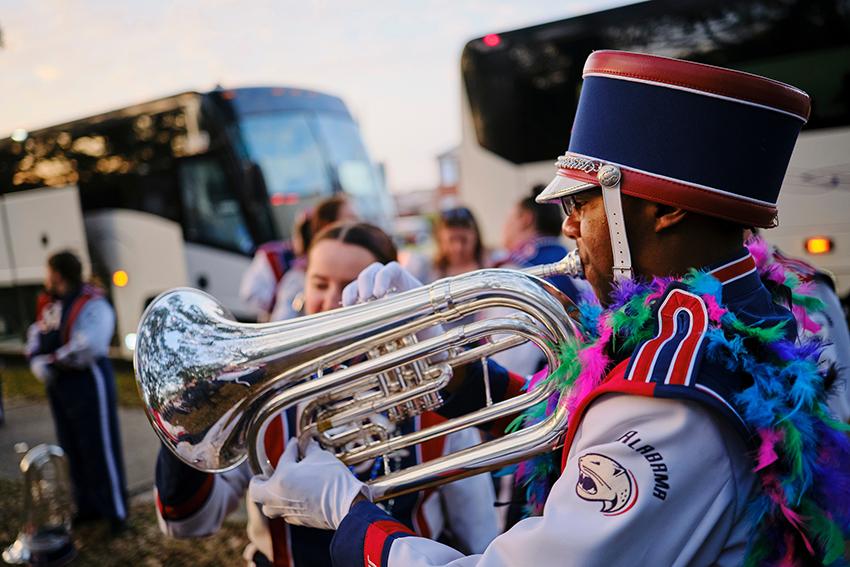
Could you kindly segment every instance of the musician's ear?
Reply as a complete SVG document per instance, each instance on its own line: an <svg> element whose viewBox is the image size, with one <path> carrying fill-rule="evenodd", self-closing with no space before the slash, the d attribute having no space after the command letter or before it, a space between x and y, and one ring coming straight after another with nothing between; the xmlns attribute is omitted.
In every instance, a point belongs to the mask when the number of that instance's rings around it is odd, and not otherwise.
<svg viewBox="0 0 850 567"><path fill-rule="evenodd" d="M689 213L685 210L680 208L661 204L653 203L655 208L654 213L654 229L656 233L661 232L679 224L686 218Z"/></svg>

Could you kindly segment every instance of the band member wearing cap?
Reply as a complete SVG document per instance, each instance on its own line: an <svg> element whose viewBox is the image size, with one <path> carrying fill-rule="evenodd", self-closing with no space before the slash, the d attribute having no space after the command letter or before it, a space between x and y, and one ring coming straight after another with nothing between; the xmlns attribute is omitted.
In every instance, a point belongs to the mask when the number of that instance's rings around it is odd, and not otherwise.
<svg viewBox="0 0 850 567"><path fill-rule="evenodd" d="M503 226L502 235L503 244L509 254L497 267L512 267L521 269L556 262L563 258L568 252L561 239L561 226L564 218L558 208L538 203L534 200L546 186L538 185L514 204ZM546 279L573 300L578 302L583 284L566 275L558 275Z"/></svg>
<svg viewBox="0 0 850 567"><path fill-rule="evenodd" d="M824 372L818 365L820 344L798 341L794 315L763 286L750 253L742 247L744 226L770 227L776 223L776 200L795 140L809 113L809 96L793 87L745 73L649 55L601 50L590 55L567 154L558 160L558 175L539 198L564 204L564 234L576 240L587 278L603 305L581 304L582 341L563 345L561 372L553 373L570 414L558 479L551 488L540 485L549 469L532 465L522 477L542 515L522 520L479 555L465 556L449 547L414 536L368 500L368 490L326 451L312 450L299 463L287 462L269 480L254 479L253 497L290 522L321 521L338 530L331 548L335 565L452 566L487 565L741 565L830 563L841 559L850 518L849 443L826 412ZM451 386L444 414L481 404L480 368L467 367L466 376ZM516 392L516 378L489 363L494 398ZM380 272L373 281L386 285Z"/></svg>

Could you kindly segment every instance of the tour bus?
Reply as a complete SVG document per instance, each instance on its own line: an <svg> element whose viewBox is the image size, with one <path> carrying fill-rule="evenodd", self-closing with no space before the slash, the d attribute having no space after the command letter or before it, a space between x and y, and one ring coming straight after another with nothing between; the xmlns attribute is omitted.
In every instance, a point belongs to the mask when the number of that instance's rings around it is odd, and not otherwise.
<svg viewBox="0 0 850 567"><path fill-rule="evenodd" d="M460 195L484 218L492 220L483 226L486 240L494 242L510 204L537 184L546 183L553 177L555 158L565 152L581 86L583 62L594 49L620 49L693 60L762 75L800 87L812 96L812 113L793 154L779 202L779 226L763 234L789 255L799 257L836 275L840 294L846 297L850 289L850 47L850 11L844 0L653 0L512 31L488 34L467 43L462 54L462 143L459 149ZM747 160L746 155L729 155L728 160ZM759 173L754 167L752 183L758 183Z"/></svg>
<svg viewBox="0 0 850 567"><path fill-rule="evenodd" d="M357 125L342 100L334 96L301 89L274 87L188 92L32 132L17 131L0 143L0 337L14 349L34 315L35 297L41 285L46 257L59 249L70 248L81 254L91 274L105 284L117 315L116 351L123 357L131 356L137 323L145 306L158 294L170 288L187 285L203 289L219 299L238 319L251 320L257 316L238 297L239 282L258 244L288 237L297 211L339 191L349 195L361 217L387 228L392 216L392 204L377 166L370 160Z"/></svg>

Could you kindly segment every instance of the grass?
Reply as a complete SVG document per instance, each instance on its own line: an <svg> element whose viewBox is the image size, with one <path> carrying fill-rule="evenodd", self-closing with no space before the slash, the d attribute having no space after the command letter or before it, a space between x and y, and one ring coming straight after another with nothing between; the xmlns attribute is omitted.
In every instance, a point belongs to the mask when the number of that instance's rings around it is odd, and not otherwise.
<svg viewBox="0 0 850 567"><path fill-rule="evenodd" d="M192 566L245 565L241 555L247 541L244 524L226 522L220 531L212 537L188 540L177 540L164 536L158 528L153 502L136 502L131 506L128 528L118 536L111 536L107 523L98 523L81 526L73 532L78 554L72 565L103 567L125 565L148 567L173 566ZM22 520L22 481L0 480L0 545L4 548L16 539Z"/></svg>
<svg viewBox="0 0 850 567"><path fill-rule="evenodd" d="M20 399L25 400L46 400L46 394L44 385L36 379L24 362L15 361L0 371L0 382L2 386L4 400ZM127 407L142 408L142 403L138 393L134 375L129 368L116 368L115 373L118 406Z"/></svg>
<svg viewBox="0 0 850 567"><path fill-rule="evenodd" d="M242 553L248 542L244 521L227 521L219 532L211 537L186 540L177 540L164 535L158 527L153 503L149 493L131 502L128 529L113 538L106 522L83 525L73 531L78 556L71 565L106 567L131 565L143 567L245 565ZM0 381L7 406L24 401L46 401L45 387L31 373L23 361L7 361L7 365L0 370ZM23 481L0 478L0 551L15 541L23 520ZM127 365L115 367L118 404L125 407L141 407L132 371Z"/></svg>

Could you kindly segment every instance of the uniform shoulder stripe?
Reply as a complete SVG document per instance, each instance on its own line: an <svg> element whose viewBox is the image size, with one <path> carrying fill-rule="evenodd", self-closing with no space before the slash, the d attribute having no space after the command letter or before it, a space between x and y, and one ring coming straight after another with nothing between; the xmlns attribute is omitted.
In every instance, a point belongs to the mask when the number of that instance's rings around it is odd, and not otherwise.
<svg viewBox="0 0 850 567"><path fill-rule="evenodd" d="M658 330L655 336L639 346L631 360L626 375L626 380L672 384L687 385L691 384L697 368L704 336L708 328L708 312L704 301L698 296L679 288L673 288L664 299L658 311Z"/></svg>

